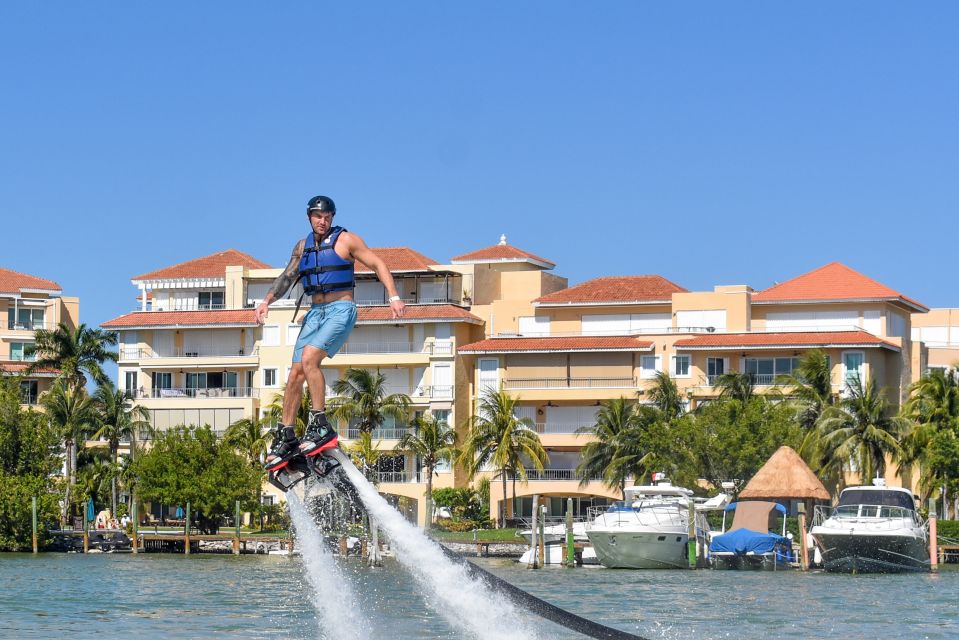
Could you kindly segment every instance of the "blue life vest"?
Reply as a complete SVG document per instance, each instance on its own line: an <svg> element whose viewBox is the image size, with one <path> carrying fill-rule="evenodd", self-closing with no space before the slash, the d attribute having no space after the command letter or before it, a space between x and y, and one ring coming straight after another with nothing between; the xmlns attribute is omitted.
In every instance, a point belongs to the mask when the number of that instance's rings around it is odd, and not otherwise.
<svg viewBox="0 0 959 640"><path fill-rule="evenodd" d="M334 248L339 237L346 229L338 226L333 226L317 247L315 234L311 233L306 237L299 267L301 283L305 294L310 295L338 291L354 289L354 263L343 259L335 252Z"/></svg>

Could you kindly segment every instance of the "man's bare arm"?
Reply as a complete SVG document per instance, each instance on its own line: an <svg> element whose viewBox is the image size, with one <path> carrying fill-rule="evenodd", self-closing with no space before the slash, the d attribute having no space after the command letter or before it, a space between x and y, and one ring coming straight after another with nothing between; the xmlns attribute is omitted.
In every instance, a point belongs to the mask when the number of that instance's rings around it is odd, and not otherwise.
<svg viewBox="0 0 959 640"><path fill-rule="evenodd" d="M395 283L391 274L382 259L371 250L360 237L354 234L348 234L347 243L352 258L362 263L375 272L378 278L385 288L390 297L398 297ZM404 316L405 304L400 300L392 300L390 305L394 319Z"/></svg>
<svg viewBox="0 0 959 640"><path fill-rule="evenodd" d="M263 324L267 316L269 304L287 293L291 287L295 284L299 276L299 265L305 242L306 241L302 240L297 243L292 252L290 261L285 269L275 280L271 288L255 311L255 319L258 324Z"/></svg>

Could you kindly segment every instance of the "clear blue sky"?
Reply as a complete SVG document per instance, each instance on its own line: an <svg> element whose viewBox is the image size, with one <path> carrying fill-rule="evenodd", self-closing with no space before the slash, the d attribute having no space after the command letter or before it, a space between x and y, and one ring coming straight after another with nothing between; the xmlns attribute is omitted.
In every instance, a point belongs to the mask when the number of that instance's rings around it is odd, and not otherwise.
<svg viewBox="0 0 959 640"><path fill-rule="evenodd" d="M56 280L68 295L80 295L82 320L94 325L133 309L135 292L128 280L136 274L234 246L274 265L285 264L294 241L305 233L304 203L318 192L332 196L340 207L338 222L364 236L372 246L409 245L438 260L496 242L505 231L511 243L553 260L572 283L601 275L659 273L693 290L740 282L761 288L837 259L931 306L959 306L954 274L959 186L959 4L883 2L802 3L488 2L281 3L205 2L7 2L0 5L0 207L4 240L0 265Z"/></svg>

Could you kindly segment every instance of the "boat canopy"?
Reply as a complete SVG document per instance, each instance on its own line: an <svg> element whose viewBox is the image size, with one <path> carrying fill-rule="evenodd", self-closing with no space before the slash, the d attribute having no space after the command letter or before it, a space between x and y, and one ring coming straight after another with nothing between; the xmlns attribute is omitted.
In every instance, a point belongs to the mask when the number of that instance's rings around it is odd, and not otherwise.
<svg viewBox="0 0 959 640"><path fill-rule="evenodd" d="M728 533L713 537L710 547L710 553L734 553L738 555L744 555L751 553L759 555L772 552L778 544L789 544L788 539L775 533L762 533L746 529L738 529Z"/></svg>
<svg viewBox="0 0 959 640"><path fill-rule="evenodd" d="M725 512L734 511L737 507L737 505L748 504L748 503L737 502L733 502L725 507ZM787 512L786 508L782 504L775 503L774 509L780 512L785 515ZM763 504L768 504L770 503L763 502Z"/></svg>
<svg viewBox="0 0 959 640"><path fill-rule="evenodd" d="M839 500L839 506L854 505L862 504L867 505L900 507L910 510L915 510L914 499L908 491L893 489L883 489L867 487L856 487L843 490Z"/></svg>

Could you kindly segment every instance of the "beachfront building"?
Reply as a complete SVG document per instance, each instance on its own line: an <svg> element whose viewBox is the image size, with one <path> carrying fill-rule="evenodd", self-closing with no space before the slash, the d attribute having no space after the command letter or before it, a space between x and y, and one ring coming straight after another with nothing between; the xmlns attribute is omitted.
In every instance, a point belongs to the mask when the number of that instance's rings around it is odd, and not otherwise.
<svg viewBox="0 0 959 640"><path fill-rule="evenodd" d="M949 370L959 365L959 309L951 308L932 308L928 313L912 315L912 339L914 343L922 345L914 357L915 366L921 374L933 369Z"/></svg>
<svg viewBox="0 0 959 640"><path fill-rule="evenodd" d="M669 372L690 407L718 395L717 380L723 373L748 373L757 393L771 393L779 376L791 373L804 351L822 348L830 358L834 393L843 395L854 380L874 380L888 391L894 405L904 400L909 383L919 375L912 361L911 316L928 310L920 303L840 263L831 263L760 292L746 285L716 286L712 291L693 292L658 275L599 278L531 298L525 305L515 305L512 314L484 315L475 305L472 311L484 319L490 331L486 339L459 347L459 352L468 362L474 399L483 388L503 388L519 398L521 415L532 420L551 456L546 472L527 471L534 480L519 488L521 514L527 515L533 494L546 496L549 512L560 516L567 495L600 499L609 494L590 485L585 492L574 473L585 438L574 434L579 429L593 424L601 401L618 396L640 399L659 371ZM494 514L501 506L492 504Z"/></svg>
<svg viewBox="0 0 959 640"><path fill-rule="evenodd" d="M27 355L26 348L35 343L35 331L39 329L54 330L60 322L72 330L79 325L79 299L75 297L63 297L61 286L50 280L0 267L0 317L3 328L0 332L0 375L20 377L22 403L37 408L40 395L52 385L57 373L51 370L41 370L24 375L31 362L36 357Z"/></svg>

